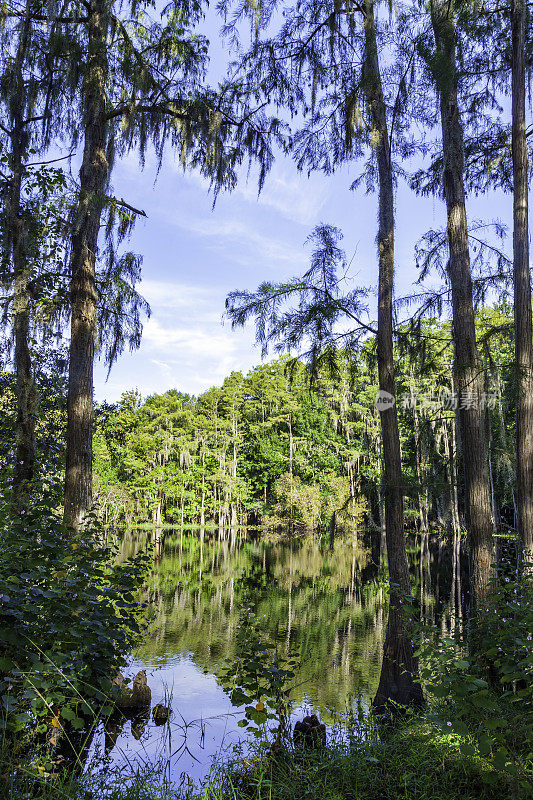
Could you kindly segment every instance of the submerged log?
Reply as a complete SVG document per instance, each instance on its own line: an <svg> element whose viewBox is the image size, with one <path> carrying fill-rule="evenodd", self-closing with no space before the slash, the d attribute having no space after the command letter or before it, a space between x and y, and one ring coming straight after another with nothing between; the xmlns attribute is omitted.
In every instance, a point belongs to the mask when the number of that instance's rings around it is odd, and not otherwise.
<svg viewBox="0 0 533 800"><path fill-rule="evenodd" d="M170 708L162 704L157 704L153 709L152 713L152 717L153 721L156 726L160 726L166 723L170 716Z"/></svg>
<svg viewBox="0 0 533 800"><path fill-rule="evenodd" d="M123 712L139 710L151 705L151 691L148 685L145 671L140 671L135 677L131 688L127 686L123 676L119 673L114 683L118 688L118 693L115 702L116 707Z"/></svg>
<svg viewBox="0 0 533 800"><path fill-rule="evenodd" d="M320 722L317 716L313 714L305 717L302 721L297 721L294 727L293 736L293 740L296 747L303 748L315 749L326 744L326 728L324 724Z"/></svg>

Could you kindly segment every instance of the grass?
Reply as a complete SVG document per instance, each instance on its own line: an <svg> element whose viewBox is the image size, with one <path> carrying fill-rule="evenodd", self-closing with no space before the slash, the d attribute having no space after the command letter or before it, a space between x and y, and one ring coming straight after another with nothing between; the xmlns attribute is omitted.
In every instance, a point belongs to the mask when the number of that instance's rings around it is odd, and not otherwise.
<svg viewBox="0 0 533 800"><path fill-rule="evenodd" d="M479 755L465 757L460 749L461 739L454 734L446 733L420 718L401 722L396 728L380 738L338 741L321 750L307 753L288 761L266 757L236 762L224 773L212 780L201 796L205 800L329 800L490 800L504 800L530 796L524 782L525 770L518 777L495 771L491 764Z"/></svg>
<svg viewBox="0 0 533 800"><path fill-rule="evenodd" d="M354 729L343 735L334 736L328 746L319 750L274 757L269 750L250 755L237 752L232 761L216 766L207 782L201 787L168 785L166 763L144 768L128 778L123 772L105 770L102 765L82 775L65 774L54 777L23 773L6 759L2 759L0 797L4 800L29 800L36 797L45 800L496 800L518 800L531 796L533 769L531 759L524 758L516 775L496 771L488 760L479 755L465 756L460 748L462 739L435 726L423 717L406 719L380 736Z"/></svg>

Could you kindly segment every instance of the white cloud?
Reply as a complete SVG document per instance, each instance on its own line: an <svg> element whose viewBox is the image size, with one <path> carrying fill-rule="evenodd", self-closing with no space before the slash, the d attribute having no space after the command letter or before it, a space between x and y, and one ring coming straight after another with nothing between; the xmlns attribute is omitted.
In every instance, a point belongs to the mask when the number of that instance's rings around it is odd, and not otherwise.
<svg viewBox="0 0 533 800"><path fill-rule="evenodd" d="M193 356L221 358L230 355L234 348L231 334L225 334L217 331L215 326L211 325L207 326L203 317L195 325L179 326L164 325L157 317L152 317L145 325L143 336L145 347L152 347L160 353L167 352L180 358Z"/></svg>
<svg viewBox="0 0 533 800"><path fill-rule="evenodd" d="M172 374L172 370L171 366L167 363L156 359L151 359L151 362L160 368L161 371L165 376L170 377Z"/></svg>
<svg viewBox="0 0 533 800"><path fill-rule="evenodd" d="M304 226L312 227L319 222L319 214L327 199L324 189L324 183L312 179L306 180L304 176L289 175L286 171L274 169L267 178L263 189L258 198L256 186L250 181L246 182L240 182L236 191L247 201L270 207L289 220L297 222Z"/></svg>
<svg viewBox="0 0 533 800"><path fill-rule="evenodd" d="M259 210L266 207L272 209L288 220L299 223L303 226L311 227L319 222L319 214L327 200L328 193L325 189L325 183L322 176L313 175L309 178L298 172L293 165L275 162L265 181L262 191L258 194L257 170L252 169L249 176L246 171L241 177L231 195L223 195L239 199ZM197 171L190 171L182 175L187 184L207 194L210 188L210 182Z"/></svg>
<svg viewBox="0 0 533 800"><path fill-rule="evenodd" d="M252 220L248 223L236 217L227 218L184 215L181 211L177 213L167 212L169 222L191 233L208 239L212 248L219 250L229 249L233 263L255 266L261 262L270 267L276 264L289 262L296 271L302 268L307 262L307 255L304 248L295 247L286 242L282 241L273 234L272 236L263 234L258 231Z"/></svg>
<svg viewBox="0 0 533 800"><path fill-rule="evenodd" d="M110 379L105 382L105 374L100 364L96 368L96 396L98 400L105 398L114 402L128 389L139 387L143 396L173 388L192 394L199 394L214 385L220 385L233 370L241 370L245 372L260 361L260 353L254 346L254 333L252 328L234 331L228 326L221 326L221 313L223 302L219 290L154 280L142 282L141 290L152 306L152 317L145 323L141 348L138 352L124 355L113 369Z"/></svg>
<svg viewBox="0 0 533 800"><path fill-rule="evenodd" d="M209 303L214 301L213 293L209 288L177 282L150 280L143 279L140 288L141 293L148 301L152 307L167 312L171 310L192 313L200 306L205 306ZM217 317L220 318L220 312Z"/></svg>

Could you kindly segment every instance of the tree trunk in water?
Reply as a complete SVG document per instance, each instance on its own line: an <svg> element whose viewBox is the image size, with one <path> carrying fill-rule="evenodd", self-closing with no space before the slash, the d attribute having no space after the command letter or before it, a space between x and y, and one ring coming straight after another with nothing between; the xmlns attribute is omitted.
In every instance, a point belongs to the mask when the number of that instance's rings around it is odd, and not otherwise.
<svg viewBox="0 0 533 800"><path fill-rule="evenodd" d="M454 542L456 536L460 536L460 521L457 488L456 461L456 453L454 429L454 422L452 419L451 424L451 445L449 437L447 421L444 423L443 430L444 452L448 478L451 525Z"/></svg>
<svg viewBox="0 0 533 800"><path fill-rule="evenodd" d="M427 534L429 528L428 521L428 506L427 487L425 483L426 476L423 475L422 456L422 441L421 441L419 420L416 406L413 411L415 450L415 459L418 488L417 494L419 507L420 521L419 528L421 533Z"/></svg>
<svg viewBox="0 0 533 800"><path fill-rule="evenodd" d="M528 159L525 116L525 41L528 10L525 0L512 0L511 7L512 41L512 148L514 200L513 217L513 264L514 286L515 348L517 378L517 396L516 423L518 536L519 540L519 563L533 561L533 335L529 257L528 208Z"/></svg>
<svg viewBox="0 0 533 800"><path fill-rule="evenodd" d="M336 530L336 514L335 510L334 510L330 519L329 530L329 547L333 552Z"/></svg>
<svg viewBox="0 0 533 800"><path fill-rule="evenodd" d="M410 581L405 542L403 514L403 485L399 434L396 404L380 411L383 447L386 539L390 585L390 606L379 686L374 701L374 707L381 709L392 703L402 706L423 703L421 684L417 682L418 666L414 653L411 636L411 627L403 608L405 597L410 595ZM393 177L385 107L379 65L373 0L365 0L364 11L365 52L364 63L364 84L373 130L378 136L377 153L379 185L379 217L378 240L379 264L377 353L378 357L379 389L395 397L395 385L393 349L394 216Z"/></svg>
<svg viewBox="0 0 533 800"><path fill-rule="evenodd" d="M25 510L29 502L29 488L35 476L36 447L35 436L35 425L37 400L29 341L30 333L30 300L28 288L29 276L26 254L26 236L21 205L22 177L24 169L24 162L28 141L24 126L24 82L22 67L27 52L30 26L29 5L22 25L13 69L15 86L13 91L10 165L12 176L8 199L9 229L14 280L13 317L17 405L15 464L13 474L13 506L16 514Z"/></svg>
<svg viewBox="0 0 533 800"><path fill-rule="evenodd" d="M64 523L77 531L86 513L90 510L92 503L93 368L96 328L96 292L95 269L100 221L109 174L109 167L106 156L107 128L105 93L108 69L106 48L107 18L104 0L94 0L88 19L88 53L87 68L83 83L84 113L84 149L80 175L80 190L72 236L71 271L71 337L69 359L65 493L64 500Z"/></svg>
<svg viewBox="0 0 533 800"><path fill-rule="evenodd" d="M476 341L464 182L464 155L462 127L458 108L454 12L446 0L434 0L432 7L432 22L441 71L436 78L440 101L444 169L443 180L448 219L447 230L449 253L448 272L452 295L453 333L455 352L454 368L456 385L459 395L458 419L463 456L468 523L472 612L476 609L487 595L493 572L493 547L491 501L489 488L487 446L483 400L483 383Z"/></svg>
<svg viewBox="0 0 533 800"><path fill-rule="evenodd" d="M205 523L205 454L203 454L202 465L202 489L201 502L200 521L200 525L203 530Z"/></svg>

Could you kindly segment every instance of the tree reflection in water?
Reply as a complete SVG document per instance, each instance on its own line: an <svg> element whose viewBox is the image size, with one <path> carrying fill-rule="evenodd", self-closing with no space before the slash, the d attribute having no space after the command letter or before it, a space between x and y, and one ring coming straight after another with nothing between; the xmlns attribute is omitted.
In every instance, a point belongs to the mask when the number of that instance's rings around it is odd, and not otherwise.
<svg viewBox="0 0 533 800"><path fill-rule="evenodd" d="M175 753L171 769L176 778L183 770L198 778L206 774L215 753L246 735L236 724L242 715L232 707L220 681L226 663L239 656L237 634L242 603L252 604L266 640L275 645L280 657L295 655L298 662L291 699L296 716L303 710L316 712L326 723L340 720L355 699L366 708L378 685L387 613L387 590L379 565L380 551L379 535L370 532L359 538L349 535L336 537L332 548L311 536L289 539L264 532L236 530L196 530L185 531L127 532L121 536L121 559L129 556L149 539L157 544L158 555L144 594L154 618L147 636L135 652L131 672L144 668L148 673L154 703L170 701L174 712L169 726L155 727L150 723L141 731L128 724L117 734L116 745L109 756L118 763L139 756L144 762ZM425 536L421 555L421 538L412 536L408 544L414 597L420 599L423 619L435 621L443 633L450 633L460 616L458 605L460 575L457 542L439 542L437 536ZM107 732L107 749L111 742Z"/></svg>

